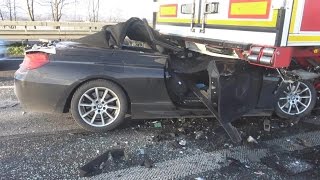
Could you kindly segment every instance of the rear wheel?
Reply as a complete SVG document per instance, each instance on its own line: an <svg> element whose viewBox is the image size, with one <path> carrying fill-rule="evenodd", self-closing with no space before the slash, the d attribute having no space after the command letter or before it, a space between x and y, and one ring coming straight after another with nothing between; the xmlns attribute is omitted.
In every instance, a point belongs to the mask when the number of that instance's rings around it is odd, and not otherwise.
<svg viewBox="0 0 320 180"><path fill-rule="evenodd" d="M284 118L290 119L291 118L299 118L307 115L310 114L316 103L317 94L315 89L311 82L305 81L295 81L297 82L289 83L287 86L280 97L276 107L276 114L281 117Z"/></svg>
<svg viewBox="0 0 320 180"><path fill-rule="evenodd" d="M77 89L71 101L71 112L73 117L78 124L85 129L89 131L97 132L101 132L113 129L122 123L124 119L125 115L127 111L127 100L125 95L121 88L117 85L109 81L103 80L95 80L86 83Z"/></svg>

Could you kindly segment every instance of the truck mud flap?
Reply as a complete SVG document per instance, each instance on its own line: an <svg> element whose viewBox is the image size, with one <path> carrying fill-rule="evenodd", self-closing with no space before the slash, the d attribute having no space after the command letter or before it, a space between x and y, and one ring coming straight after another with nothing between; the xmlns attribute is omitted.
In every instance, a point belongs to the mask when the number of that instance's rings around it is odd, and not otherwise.
<svg viewBox="0 0 320 180"><path fill-rule="evenodd" d="M233 142L238 143L242 141L240 134L236 128L230 123L237 119L238 119L257 106L261 90L263 78L263 70L241 61L212 61L208 64L209 82L209 90L205 92L196 87L195 83L190 80L186 80L188 88L199 98L208 109L218 120Z"/></svg>

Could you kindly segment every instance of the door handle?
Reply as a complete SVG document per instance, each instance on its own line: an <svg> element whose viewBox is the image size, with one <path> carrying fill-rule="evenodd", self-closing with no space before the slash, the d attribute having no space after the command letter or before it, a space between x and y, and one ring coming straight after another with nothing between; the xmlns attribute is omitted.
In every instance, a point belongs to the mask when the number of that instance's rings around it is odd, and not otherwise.
<svg viewBox="0 0 320 180"><path fill-rule="evenodd" d="M195 32L194 26L195 22L194 23L195 13L195 0L193 0L192 7L192 16L190 28L191 32Z"/></svg>
<svg viewBox="0 0 320 180"><path fill-rule="evenodd" d="M194 20L195 18L195 1L197 0L193 0L193 2L188 4L185 4L181 5L181 13L184 14L191 14L191 19L190 28L191 32L195 32L194 26L195 22Z"/></svg>
<svg viewBox="0 0 320 180"><path fill-rule="evenodd" d="M207 14L217 14L219 11L219 2L209 2L211 3L206 3L205 5L205 9L204 13Z"/></svg>
<svg viewBox="0 0 320 180"><path fill-rule="evenodd" d="M205 2L202 10L203 13L202 17L202 21L201 26L200 33L205 33L205 26L206 18L207 14L215 14L219 13L219 2L211 2L209 3Z"/></svg>

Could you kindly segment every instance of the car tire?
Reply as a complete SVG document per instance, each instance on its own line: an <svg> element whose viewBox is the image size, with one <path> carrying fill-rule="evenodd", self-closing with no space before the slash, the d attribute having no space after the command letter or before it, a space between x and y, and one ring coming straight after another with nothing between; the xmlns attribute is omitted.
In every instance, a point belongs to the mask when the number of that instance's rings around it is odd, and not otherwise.
<svg viewBox="0 0 320 180"><path fill-rule="evenodd" d="M127 110L127 104L128 104L126 96L122 89L116 84L112 82L105 80L96 80L90 81L80 86L75 92L72 98L71 103L71 107L70 111L75 121L83 128L89 131L94 132L103 132L114 129L121 124L124 120Z"/></svg>
<svg viewBox="0 0 320 180"><path fill-rule="evenodd" d="M281 94L278 101L276 105L275 112L279 117L287 119L301 118L307 115L309 115L315 106L317 98L317 94L313 84L308 81L296 81L292 83L291 84L290 82Z"/></svg>

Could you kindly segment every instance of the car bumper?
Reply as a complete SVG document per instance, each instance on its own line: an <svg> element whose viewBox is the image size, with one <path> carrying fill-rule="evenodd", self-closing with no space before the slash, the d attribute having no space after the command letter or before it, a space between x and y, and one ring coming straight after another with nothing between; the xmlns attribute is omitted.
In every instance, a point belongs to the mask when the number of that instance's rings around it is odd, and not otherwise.
<svg viewBox="0 0 320 180"><path fill-rule="evenodd" d="M65 98L66 92L67 87L63 85L53 84L43 82L44 78L36 77L41 75L36 72L26 72L22 73L18 70L15 74L15 78L14 83L15 93L21 105L25 111L32 112L42 112L55 113L53 112L62 113L64 110L64 106L67 98Z"/></svg>

